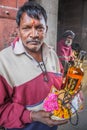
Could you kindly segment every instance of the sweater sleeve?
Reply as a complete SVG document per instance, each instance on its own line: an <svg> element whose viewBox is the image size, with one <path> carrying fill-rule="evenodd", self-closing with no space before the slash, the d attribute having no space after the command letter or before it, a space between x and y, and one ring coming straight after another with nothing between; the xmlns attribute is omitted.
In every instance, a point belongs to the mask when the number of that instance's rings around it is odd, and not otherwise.
<svg viewBox="0 0 87 130"><path fill-rule="evenodd" d="M0 77L0 126L2 126L6 128L18 128L25 127L23 126L27 123L30 123L31 122L30 115L30 111L25 109L25 107L23 105L13 102L11 92L13 90L9 90L7 89L9 85L8 85L5 80L1 75Z"/></svg>

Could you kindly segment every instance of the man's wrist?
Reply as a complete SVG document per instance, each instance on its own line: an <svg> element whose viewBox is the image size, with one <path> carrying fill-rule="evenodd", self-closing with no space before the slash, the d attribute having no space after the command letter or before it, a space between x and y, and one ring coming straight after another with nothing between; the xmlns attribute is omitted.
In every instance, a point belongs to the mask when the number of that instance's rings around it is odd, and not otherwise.
<svg viewBox="0 0 87 130"><path fill-rule="evenodd" d="M31 111L30 114L30 119L32 123L33 120L32 115L33 111Z"/></svg>

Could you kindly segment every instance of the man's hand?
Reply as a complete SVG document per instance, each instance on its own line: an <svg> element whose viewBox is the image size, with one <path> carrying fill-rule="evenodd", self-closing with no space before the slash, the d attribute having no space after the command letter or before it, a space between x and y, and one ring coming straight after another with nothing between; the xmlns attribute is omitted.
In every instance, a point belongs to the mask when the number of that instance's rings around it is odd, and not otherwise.
<svg viewBox="0 0 87 130"><path fill-rule="evenodd" d="M69 120L53 120L49 117L51 117L51 113L43 111L44 110L41 110L37 112L32 112L31 117L33 121L38 121L47 125L50 127L57 125L61 125L69 122L67 121Z"/></svg>

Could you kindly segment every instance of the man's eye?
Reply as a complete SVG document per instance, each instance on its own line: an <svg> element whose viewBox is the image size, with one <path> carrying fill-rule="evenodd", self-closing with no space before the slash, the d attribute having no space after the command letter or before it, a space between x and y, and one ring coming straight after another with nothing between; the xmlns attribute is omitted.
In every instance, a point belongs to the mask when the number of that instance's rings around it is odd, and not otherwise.
<svg viewBox="0 0 87 130"><path fill-rule="evenodd" d="M37 28L39 31L43 31L45 29L43 27L39 27Z"/></svg>
<svg viewBox="0 0 87 130"><path fill-rule="evenodd" d="M21 29L25 30L29 30L31 28L29 27L24 27Z"/></svg>

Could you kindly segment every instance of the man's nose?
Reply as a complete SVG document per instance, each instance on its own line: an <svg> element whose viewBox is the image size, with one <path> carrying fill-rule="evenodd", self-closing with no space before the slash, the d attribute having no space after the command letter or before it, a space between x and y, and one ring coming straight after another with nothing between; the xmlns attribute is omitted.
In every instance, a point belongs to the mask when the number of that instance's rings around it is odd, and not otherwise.
<svg viewBox="0 0 87 130"><path fill-rule="evenodd" d="M30 36L33 37L38 37L39 35L37 29L33 28L32 28Z"/></svg>

